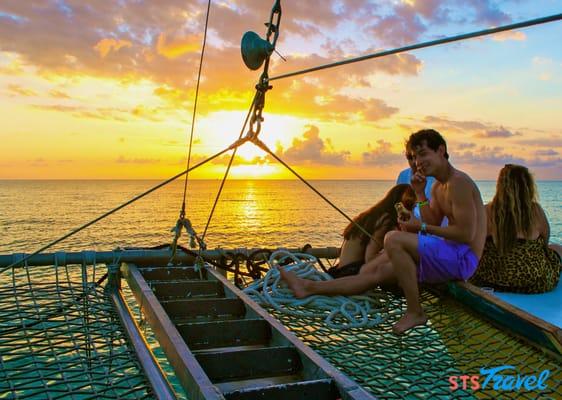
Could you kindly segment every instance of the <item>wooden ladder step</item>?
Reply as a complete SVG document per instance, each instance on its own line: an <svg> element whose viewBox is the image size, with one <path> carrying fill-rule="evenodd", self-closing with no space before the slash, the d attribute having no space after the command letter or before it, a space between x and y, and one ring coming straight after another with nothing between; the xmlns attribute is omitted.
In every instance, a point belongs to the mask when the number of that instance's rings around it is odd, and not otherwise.
<svg viewBox="0 0 562 400"><path fill-rule="evenodd" d="M297 373L302 369L302 365L299 354L294 347L286 346L278 346L274 347L268 347L241 349L237 348L229 348L217 349L211 352L197 352L195 356L198 362L213 383L245 379L249 379L256 378L279 375L289 375Z"/></svg>
<svg viewBox="0 0 562 400"><path fill-rule="evenodd" d="M288 375L278 375L269 377L248 379L222 382L213 384L224 394L227 393L232 393L252 389L280 385L285 385L305 381L306 379L302 371L298 372L299 373Z"/></svg>
<svg viewBox="0 0 562 400"><path fill-rule="evenodd" d="M168 280L200 280L202 275L203 280L207 278L207 272L205 269L201 270L201 274L194 266L185 266L183 267L144 267L139 269L142 275L147 282L155 280L159 281Z"/></svg>
<svg viewBox="0 0 562 400"><path fill-rule="evenodd" d="M158 299L161 300L180 298L185 299L203 297L216 297L214 298L224 297L224 289L222 283L215 281L193 280L184 280L182 281L151 281L150 286Z"/></svg>
<svg viewBox="0 0 562 400"><path fill-rule="evenodd" d="M208 319L237 316L235 317L244 317L246 310L243 301L237 298L220 298L216 299L191 299L171 300L161 301L161 304L169 316L173 319L179 318L185 320L189 320L201 318Z"/></svg>
<svg viewBox="0 0 562 400"><path fill-rule="evenodd" d="M340 398L332 379L320 379L318 380L313 380L296 382L259 387L255 387L227 392L222 392L226 400L284 400L288 399L295 400L307 400L311 399L320 400L335 400Z"/></svg>
<svg viewBox="0 0 562 400"><path fill-rule="evenodd" d="M179 332L191 350L197 351L197 350L230 346L254 345L259 344L264 345L268 343L271 337L271 326L263 319L257 319L227 320L216 321L196 322L180 323L176 325Z"/></svg>

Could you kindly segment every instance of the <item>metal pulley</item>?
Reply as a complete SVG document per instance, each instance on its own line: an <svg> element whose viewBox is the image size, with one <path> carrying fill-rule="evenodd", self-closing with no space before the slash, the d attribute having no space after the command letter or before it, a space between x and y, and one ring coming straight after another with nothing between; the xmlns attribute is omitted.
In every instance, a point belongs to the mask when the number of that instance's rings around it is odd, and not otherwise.
<svg viewBox="0 0 562 400"><path fill-rule="evenodd" d="M282 11L281 9L280 0L276 0L271 12L269 21L265 24L268 29L266 35L266 39L262 39L259 35L252 31L248 31L243 35L241 43L241 52L244 63L250 70L256 70L260 68L264 62L264 61L268 59L275 49L276 44L279 34L279 29ZM267 62L264 73L267 74L268 64Z"/></svg>
<svg viewBox="0 0 562 400"><path fill-rule="evenodd" d="M267 57L271 55L274 50L274 46L266 40L259 37L259 35L252 31L248 31L243 35L241 45L241 52L244 63L250 70L256 70L260 68Z"/></svg>

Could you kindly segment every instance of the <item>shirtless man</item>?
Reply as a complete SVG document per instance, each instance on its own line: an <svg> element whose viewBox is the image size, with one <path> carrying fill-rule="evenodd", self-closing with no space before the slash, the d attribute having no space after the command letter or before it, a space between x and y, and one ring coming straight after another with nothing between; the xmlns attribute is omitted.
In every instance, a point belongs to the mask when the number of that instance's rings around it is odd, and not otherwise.
<svg viewBox="0 0 562 400"><path fill-rule="evenodd" d="M311 281L298 278L295 274L280 269L280 273L298 299L314 294L335 295L350 295L359 294L378 285L397 282L403 289L407 304L406 312L393 328L394 333L401 334L415 326L425 324L428 320L420 304L418 282L437 283L452 280L467 280L475 271L483 250L486 233L486 214L478 188L469 176L449 164L446 143L439 133L433 130L423 130L410 135L409 144L415 153L417 170L412 181L424 223L412 216L409 221L398 221L402 231L391 231L385 236L383 253L363 267L358 275L327 281ZM428 205L424 191L426 176L433 176L436 180L432 188L431 201ZM443 217L448 217L449 226L440 227Z"/></svg>

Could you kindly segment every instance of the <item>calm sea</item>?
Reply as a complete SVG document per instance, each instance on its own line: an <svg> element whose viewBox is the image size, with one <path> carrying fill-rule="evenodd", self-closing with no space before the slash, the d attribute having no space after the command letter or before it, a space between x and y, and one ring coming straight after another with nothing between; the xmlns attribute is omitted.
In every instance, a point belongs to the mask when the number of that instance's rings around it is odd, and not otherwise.
<svg viewBox="0 0 562 400"><path fill-rule="evenodd" d="M208 248L223 247L298 247L308 243L316 247L341 245L340 233L348 222L340 214L299 181L232 180L227 181L207 233L206 240ZM132 180L124 181L0 181L0 254L19 252L31 252L159 183L155 181ZM169 230L175 225L181 206L184 181L177 181L149 195L61 243L50 250L111 250L119 246L152 246L171 242L173 235ZM374 203L394 184L390 181L357 180L335 181L311 181L316 188L351 217ZM193 180L188 183L187 214L198 233L202 234L221 181L212 180ZM538 182L540 200L550 221L552 242L562 244L562 181ZM479 184L484 201L490 201L495 190L495 182L482 180Z"/></svg>

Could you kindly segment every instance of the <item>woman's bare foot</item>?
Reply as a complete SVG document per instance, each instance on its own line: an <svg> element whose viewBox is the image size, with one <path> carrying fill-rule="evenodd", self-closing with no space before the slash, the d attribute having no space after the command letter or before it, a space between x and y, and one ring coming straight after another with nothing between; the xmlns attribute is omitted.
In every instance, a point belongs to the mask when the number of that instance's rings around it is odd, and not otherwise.
<svg viewBox="0 0 562 400"><path fill-rule="evenodd" d="M400 335L412 328L419 325L425 325L428 319L426 315L422 310L421 314L416 313L406 312L398 322L394 325L392 329L395 334Z"/></svg>
<svg viewBox="0 0 562 400"><path fill-rule="evenodd" d="M310 295L306 288L306 280L300 278L294 273L286 270L280 267L279 270L281 277L287 284L289 288L293 291L295 298L304 298Z"/></svg>

